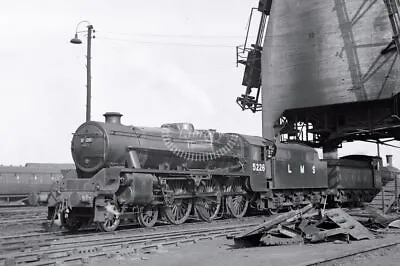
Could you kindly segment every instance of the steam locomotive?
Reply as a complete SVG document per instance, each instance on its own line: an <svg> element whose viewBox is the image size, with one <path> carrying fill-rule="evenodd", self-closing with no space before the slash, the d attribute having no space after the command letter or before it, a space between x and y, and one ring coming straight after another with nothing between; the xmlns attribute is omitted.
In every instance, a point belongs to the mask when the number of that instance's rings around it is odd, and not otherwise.
<svg viewBox="0 0 400 266"><path fill-rule="evenodd" d="M220 133L213 130L196 130L192 124L182 123L165 124L158 128L129 126L121 124L121 113L110 112L105 114L105 122L90 121L82 124L73 135L71 149L76 170L66 175L51 194L48 201L48 220L59 220L61 225L72 231L85 224L95 222L102 231L114 231L122 220L135 220L142 226L149 227L154 225L160 217L172 224L183 224L192 214L206 222L223 216L242 217L250 209L272 213L310 203L319 203L325 198L334 203L371 200L381 187L380 167L382 163L379 157L356 155L338 159L320 160L316 150L304 145L293 143L277 143L260 137L229 133Z"/></svg>

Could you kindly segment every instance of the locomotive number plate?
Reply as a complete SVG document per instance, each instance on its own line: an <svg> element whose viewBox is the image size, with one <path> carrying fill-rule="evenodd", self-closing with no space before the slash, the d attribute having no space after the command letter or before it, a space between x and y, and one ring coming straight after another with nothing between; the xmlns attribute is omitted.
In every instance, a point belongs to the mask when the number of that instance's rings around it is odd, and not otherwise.
<svg viewBox="0 0 400 266"><path fill-rule="evenodd" d="M254 163L253 162L252 167L253 172L265 172L265 164L261 163Z"/></svg>

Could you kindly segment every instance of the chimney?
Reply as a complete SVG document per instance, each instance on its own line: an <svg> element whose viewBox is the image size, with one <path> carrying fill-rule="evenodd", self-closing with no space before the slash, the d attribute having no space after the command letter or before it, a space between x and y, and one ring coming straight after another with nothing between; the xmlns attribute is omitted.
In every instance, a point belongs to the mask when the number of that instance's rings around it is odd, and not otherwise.
<svg viewBox="0 0 400 266"><path fill-rule="evenodd" d="M390 166L392 166L392 163L393 155L386 155L387 164Z"/></svg>
<svg viewBox="0 0 400 266"><path fill-rule="evenodd" d="M122 114L118 112L107 112L103 115L105 118L105 123L108 123L121 124L121 120Z"/></svg>

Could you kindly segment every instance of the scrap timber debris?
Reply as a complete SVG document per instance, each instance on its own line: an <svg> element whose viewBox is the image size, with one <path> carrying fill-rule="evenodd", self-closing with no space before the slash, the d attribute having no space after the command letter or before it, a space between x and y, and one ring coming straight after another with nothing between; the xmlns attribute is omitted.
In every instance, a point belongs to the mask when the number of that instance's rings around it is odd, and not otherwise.
<svg viewBox="0 0 400 266"><path fill-rule="evenodd" d="M325 241L330 241L341 240L349 242L352 240L373 239L374 235L366 228L356 220L340 208L326 210L313 208L311 204L300 209L277 215L242 234L236 236L234 239L235 246L239 247L258 246L262 245L267 246L281 245L303 243L315 243Z"/></svg>
<svg viewBox="0 0 400 266"><path fill-rule="evenodd" d="M381 214L382 211L372 207L366 206L362 208L349 209L345 209L347 214L349 214L358 221L368 228L373 229L380 229L384 228L391 227L391 223L395 221L400 219L399 214L394 212L387 214Z"/></svg>

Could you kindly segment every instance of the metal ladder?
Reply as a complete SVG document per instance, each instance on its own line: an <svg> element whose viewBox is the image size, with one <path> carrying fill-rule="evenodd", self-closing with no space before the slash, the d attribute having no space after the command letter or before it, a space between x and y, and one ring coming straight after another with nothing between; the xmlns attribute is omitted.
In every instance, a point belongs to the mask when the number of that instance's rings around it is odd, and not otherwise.
<svg viewBox="0 0 400 266"><path fill-rule="evenodd" d="M270 12L272 0L260 0L259 3L258 8L252 8L249 20L246 37L244 45L238 46L236 48L236 54L237 64L241 64L245 65L245 70L242 83L246 88L245 94L243 94L237 98L236 103L244 110L250 109L253 112L261 111L262 104L259 103L261 87L261 59L263 40L266 27L266 22ZM249 47L246 47L253 13L254 10L258 10L261 14L260 24L259 24L256 42ZM253 89L257 90L255 95L251 95Z"/></svg>

